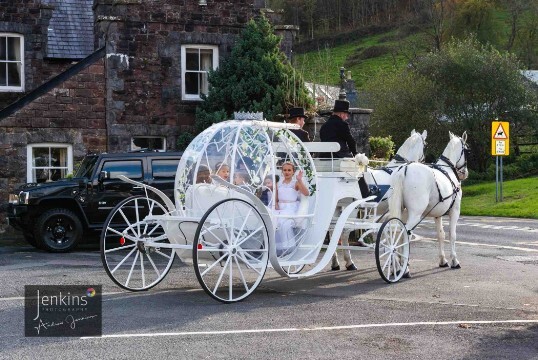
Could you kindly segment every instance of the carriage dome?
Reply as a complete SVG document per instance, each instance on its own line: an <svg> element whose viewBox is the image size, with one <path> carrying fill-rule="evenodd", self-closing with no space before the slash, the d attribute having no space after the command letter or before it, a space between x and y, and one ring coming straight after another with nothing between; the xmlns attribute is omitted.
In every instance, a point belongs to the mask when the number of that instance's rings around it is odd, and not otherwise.
<svg viewBox="0 0 538 360"><path fill-rule="evenodd" d="M294 165L296 177L299 171L303 171L303 181L310 193L307 213L314 211L317 178L312 158L302 142L290 130L297 125L266 121L244 120L230 120L215 124L202 132L192 141L184 152L177 170L175 182L175 200L177 209L184 209L187 213L199 212L201 216L211 202L208 198L219 198L217 193L229 191L223 185L216 185L215 176L258 196L268 208L275 209L275 194L273 190L280 178L282 165L288 162Z"/></svg>

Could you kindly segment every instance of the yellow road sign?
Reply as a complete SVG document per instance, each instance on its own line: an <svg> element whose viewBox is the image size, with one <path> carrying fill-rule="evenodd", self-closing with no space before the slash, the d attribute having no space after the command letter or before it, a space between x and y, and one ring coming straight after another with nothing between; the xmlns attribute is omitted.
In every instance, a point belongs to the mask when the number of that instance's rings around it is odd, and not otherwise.
<svg viewBox="0 0 538 360"><path fill-rule="evenodd" d="M491 130L492 146L492 156L509 156L509 122L493 121Z"/></svg>

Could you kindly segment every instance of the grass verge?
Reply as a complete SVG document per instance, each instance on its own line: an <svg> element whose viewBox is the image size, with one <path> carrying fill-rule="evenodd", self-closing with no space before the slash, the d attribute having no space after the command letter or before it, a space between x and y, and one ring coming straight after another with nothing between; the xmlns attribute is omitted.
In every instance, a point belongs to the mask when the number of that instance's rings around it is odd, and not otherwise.
<svg viewBox="0 0 538 360"><path fill-rule="evenodd" d="M463 186L463 193L461 214L475 216L493 216L523 218L531 218L538 219L538 177L529 178L507 181L503 182L503 202L495 202L495 182L484 183L466 186Z"/></svg>

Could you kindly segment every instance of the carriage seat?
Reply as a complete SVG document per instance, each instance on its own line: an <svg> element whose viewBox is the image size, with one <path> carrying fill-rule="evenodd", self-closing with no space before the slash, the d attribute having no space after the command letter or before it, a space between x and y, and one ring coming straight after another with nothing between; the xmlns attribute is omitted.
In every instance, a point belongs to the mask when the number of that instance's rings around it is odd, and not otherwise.
<svg viewBox="0 0 538 360"><path fill-rule="evenodd" d="M191 216L200 217L204 215L210 207L220 201L230 197L231 192L228 188L210 183L201 183L199 184L194 184L187 189L185 196L185 207L190 217Z"/></svg>

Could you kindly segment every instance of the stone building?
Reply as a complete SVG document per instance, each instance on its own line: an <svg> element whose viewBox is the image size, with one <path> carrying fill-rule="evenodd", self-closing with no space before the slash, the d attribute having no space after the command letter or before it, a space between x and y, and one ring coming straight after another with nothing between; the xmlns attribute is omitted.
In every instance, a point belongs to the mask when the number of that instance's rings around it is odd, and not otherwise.
<svg viewBox="0 0 538 360"><path fill-rule="evenodd" d="M148 147L174 151L179 134L193 124L196 106L201 102L200 94L207 91L207 71L215 68L229 53L237 37L249 19L264 11L264 0L185 0L177 1L153 0L0 0L0 232L5 228L2 206L8 199L8 193L19 183L50 181L72 173L75 163L87 153L125 151ZM276 30L284 39L282 48L290 52L296 28L277 25ZM278 15L270 13L270 19L277 21Z"/></svg>

